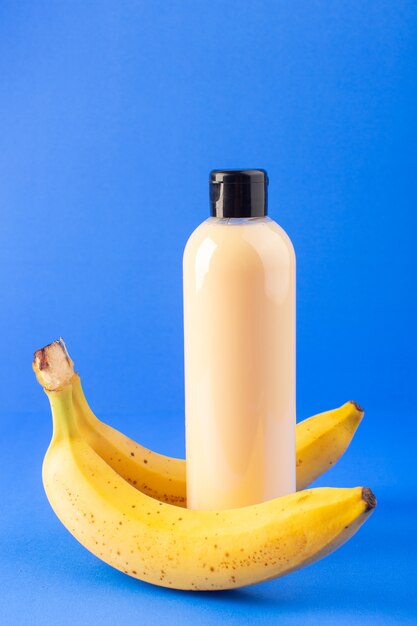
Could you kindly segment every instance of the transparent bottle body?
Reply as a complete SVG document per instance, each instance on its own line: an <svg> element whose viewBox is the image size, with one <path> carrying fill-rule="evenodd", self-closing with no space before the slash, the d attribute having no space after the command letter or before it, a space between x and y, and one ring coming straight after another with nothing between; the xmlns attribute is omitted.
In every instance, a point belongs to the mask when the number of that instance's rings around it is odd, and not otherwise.
<svg viewBox="0 0 417 626"><path fill-rule="evenodd" d="M281 227L268 217L256 218L209 218L196 229L187 242L183 260L185 389L187 480L187 506L196 509L225 509L253 504L295 491L295 257L291 241Z"/></svg>

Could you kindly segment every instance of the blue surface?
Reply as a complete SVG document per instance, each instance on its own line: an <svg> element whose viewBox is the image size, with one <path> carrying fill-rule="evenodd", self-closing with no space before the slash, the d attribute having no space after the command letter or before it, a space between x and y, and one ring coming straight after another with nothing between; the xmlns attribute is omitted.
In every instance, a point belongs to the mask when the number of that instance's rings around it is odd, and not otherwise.
<svg viewBox="0 0 417 626"><path fill-rule="evenodd" d="M417 7L416 2L232 1L2 1L0 5L0 207L0 265L2 350L0 398L0 456L2 463L0 533L0 618L4 624L216 623L227 618L231 623L332 624L416 624L415 582L417 490L415 465L416 409L416 277ZM149 446L170 454L183 454L183 404L181 255L187 236L208 214L207 173L213 167L266 167L270 176L270 213L292 236L298 259L298 418L356 399L366 407L366 417L348 454L320 484L372 486L379 499L378 510L356 537L332 557L287 578L239 591L219 594L185 594L153 588L115 572L81 548L55 519L43 493L39 468L50 436L49 409L30 368L32 352L62 334L82 375L87 394L96 412Z"/></svg>

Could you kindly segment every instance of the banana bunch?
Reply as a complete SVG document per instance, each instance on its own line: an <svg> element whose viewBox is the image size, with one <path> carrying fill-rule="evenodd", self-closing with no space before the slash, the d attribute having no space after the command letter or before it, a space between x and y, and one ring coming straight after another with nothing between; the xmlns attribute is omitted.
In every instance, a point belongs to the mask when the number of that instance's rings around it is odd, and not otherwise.
<svg viewBox="0 0 417 626"><path fill-rule="evenodd" d="M298 424L296 431L298 492L260 504L226 511L199 511L186 509L185 461L156 453L142 446L98 419L91 411L63 341L59 340L36 352L33 363L34 370L49 399L53 420L53 435L43 463L43 482L48 499L57 516L78 541L99 558L126 574L156 585L186 590L215 590L237 588L282 576L324 557L348 540L366 520L376 505L375 497L368 487L304 489L337 461L347 448L364 413L356 403L350 401L337 409L316 415Z"/></svg>

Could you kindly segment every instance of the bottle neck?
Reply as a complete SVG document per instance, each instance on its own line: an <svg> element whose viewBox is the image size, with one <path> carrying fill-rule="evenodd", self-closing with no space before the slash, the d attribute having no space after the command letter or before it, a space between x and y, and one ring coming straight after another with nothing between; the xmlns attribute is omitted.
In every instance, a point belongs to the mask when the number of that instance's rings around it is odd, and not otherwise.
<svg viewBox="0 0 417 626"><path fill-rule="evenodd" d="M227 225L246 225L263 223L272 221L269 216L251 217L221 217L211 216L206 221L212 224Z"/></svg>

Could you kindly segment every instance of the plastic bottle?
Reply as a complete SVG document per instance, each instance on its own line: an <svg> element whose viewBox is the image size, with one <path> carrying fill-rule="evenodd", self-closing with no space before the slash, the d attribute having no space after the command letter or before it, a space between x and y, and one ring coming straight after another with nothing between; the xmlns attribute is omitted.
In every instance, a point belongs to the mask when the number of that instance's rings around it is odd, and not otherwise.
<svg viewBox="0 0 417 626"><path fill-rule="evenodd" d="M267 216L267 173L263 170L217 170L210 173L211 216L192 233L184 250L183 267L187 489L187 507L195 509L227 509L253 504L295 491L295 255L290 239L279 225Z"/></svg>

